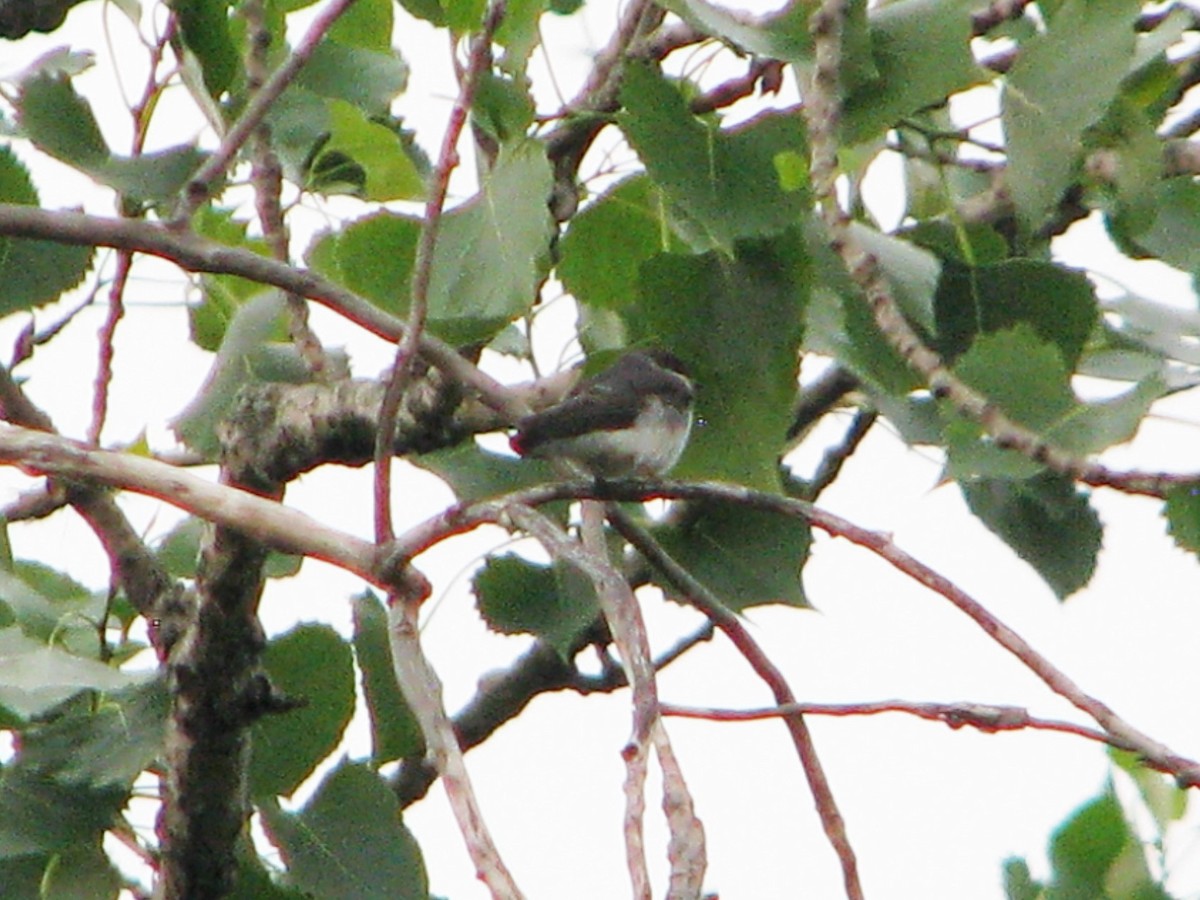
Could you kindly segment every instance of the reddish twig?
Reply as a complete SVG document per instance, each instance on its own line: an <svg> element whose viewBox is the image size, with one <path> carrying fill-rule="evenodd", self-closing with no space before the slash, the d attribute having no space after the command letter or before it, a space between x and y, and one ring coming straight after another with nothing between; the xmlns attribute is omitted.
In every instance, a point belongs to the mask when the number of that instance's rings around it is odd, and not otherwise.
<svg viewBox="0 0 1200 900"><path fill-rule="evenodd" d="M1172 774L1184 787L1200 787L1200 762L1181 755L1128 723L1104 703L1086 693L1075 682L957 585L897 547L888 535L866 529L804 501L756 491L739 486L713 482L691 483L669 481L612 483L599 486L590 482L548 484L513 493L501 499L453 507L408 532L393 545L392 553L404 557L419 553L448 535L466 532L484 523L504 523L504 510L514 503L536 507L555 500L597 498L626 501L658 499L719 500L809 521L814 527L868 549L911 578L931 589L964 612L989 636L1017 658L1056 693L1091 717L1111 736L1135 749L1153 768Z"/></svg>
<svg viewBox="0 0 1200 900"><path fill-rule="evenodd" d="M98 356L92 403L92 418L87 431L87 442L95 446L99 445L108 410L109 392L113 375L113 362L115 354L115 334L124 314L124 294L132 268L133 256L131 252L122 250L117 253L116 268L108 294L108 310L99 334Z"/></svg>
<svg viewBox="0 0 1200 900"><path fill-rule="evenodd" d="M0 235L40 238L69 244L116 247L168 259L185 271L237 275L299 294L321 304L373 334L390 341L398 341L404 332L404 323L368 301L311 270L295 267L241 248L225 246L189 232L177 232L158 224L142 221L91 216L79 213L47 210L16 204L0 204ZM462 356L452 346L426 333L420 340L421 354L464 386L477 393L485 404L504 413L512 421L525 409L522 400Z"/></svg>
<svg viewBox="0 0 1200 900"><path fill-rule="evenodd" d="M250 182L254 189L255 207L263 235L275 259L287 263L290 257L290 238L281 203L283 184L282 167L273 149L270 126L264 118L253 131L250 144L252 159ZM243 3L241 11L247 26L245 62L247 77L246 94L252 97L261 91L267 78L266 61L271 38L264 19L264 8L262 0ZM293 292L286 292L286 303L290 337L294 346L310 372L318 378L325 374L326 360L321 343L309 325L309 311L305 300Z"/></svg>
<svg viewBox="0 0 1200 900"><path fill-rule="evenodd" d="M491 58L491 42L502 20L506 6L505 0L492 0L485 17L482 29L473 39L470 59L442 141L438 162L434 170L417 248L410 291L409 317L395 356L380 409L374 461L374 508L376 540L381 543L392 540L395 536L391 516L391 436L400 402L411 376L425 327L435 251L451 175L458 162L457 145L468 118L478 85Z"/></svg>
<svg viewBox="0 0 1200 900"><path fill-rule="evenodd" d="M108 411L109 394L112 379L116 332L125 310L124 295L132 269L133 255L130 250L119 250L117 256L114 277L109 290L108 312L99 334L98 364L94 383L92 419L87 432L88 444L99 445ZM161 34L150 47L146 81L140 98L130 109L133 126L131 155L136 158L143 152L151 114L163 87L157 76L165 50L176 31L177 19L172 12ZM141 211L122 199L120 212L123 217L140 218Z"/></svg>
<svg viewBox="0 0 1200 900"><path fill-rule="evenodd" d="M1137 752L1136 748L1102 731L1062 720L1050 720L1032 716L1023 707L970 703L917 703L895 700L877 702L836 704L798 703L757 709L739 710L693 707L662 703L661 708L664 715L722 722L748 722L783 717L794 714L846 717L869 716L892 712L904 713L928 720L941 722L956 730L966 727L989 733L1030 729L1070 734L1118 748Z"/></svg>
<svg viewBox="0 0 1200 900"><path fill-rule="evenodd" d="M354 0L331 0L330 4L314 18L312 24L292 52L248 102L241 115L228 131L217 149L188 181L180 208L172 221L175 227L181 229L194 211L210 197L212 184L225 173L239 150L252 135L269 111L272 105L294 79L336 20L347 10Z"/></svg>
<svg viewBox="0 0 1200 900"><path fill-rule="evenodd" d="M729 639L771 691L780 706L795 704L795 698L786 679L737 618L700 582L675 561L648 532L616 504L609 504L608 514L614 526L690 603L706 615ZM856 858L809 729L800 713L783 716L810 787L823 828L841 864L848 898L859 900L864 897L858 874Z"/></svg>
<svg viewBox="0 0 1200 900"><path fill-rule="evenodd" d="M521 900L523 895L502 859L486 825L463 759L463 753L443 703L441 683L420 645L419 609L428 594L429 584L409 567L403 585L389 591L389 639L395 677L413 714L420 725L427 749L439 774L478 876L497 900Z"/></svg>

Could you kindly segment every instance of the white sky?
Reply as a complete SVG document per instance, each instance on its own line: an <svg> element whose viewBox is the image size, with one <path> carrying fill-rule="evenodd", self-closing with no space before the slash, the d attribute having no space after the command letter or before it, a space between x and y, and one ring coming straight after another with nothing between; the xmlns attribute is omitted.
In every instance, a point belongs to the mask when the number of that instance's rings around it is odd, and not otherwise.
<svg viewBox="0 0 1200 900"><path fill-rule="evenodd" d="M1092 584L1065 604L965 511L956 487L938 485L939 461L877 428L821 505L862 525L890 532L900 546L959 583L1092 693L1181 754L1200 756L1199 671L1193 661L1200 622L1197 560L1172 548L1155 503L1105 491L1094 496L1106 526L1105 552ZM894 715L810 722L871 898L1000 899L1000 860L1011 854L1029 857L1036 875L1045 876L1044 845L1053 827L1101 788L1110 773L1100 748L1076 738L1033 732L987 736ZM960 614L862 550L819 537L804 579L819 613L760 607L749 612L750 628L804 700L824 702L901 699L1026 705L1036 715L1082 720ZM628 694L602 697L544 696L467 759L486 817L518 882L531 898L628 896L620 827L623 769L619 754L630 729ZM711 863L707 886L730 900L841 896L840 871L819 827L785 728L776 723L730 724L675 720L668 724L707 830ZM187 404L210 360L188 344L182 289L170 267L155 263L142 268L118 342L108 440L130 440L147 421L156 440L166 439L163 423ZM423 634L453 712L471 696L481 673L507 665L528 642L488 634L472 608L469 572L502 536L488 530L450 542L419 560L437 585ZM67 434L82 435L89 415L96 335L105 310L89 308L27 368L29 392ZM669 703L738 707L765 706L769 695L720 637L662 673L661 694ZM270 583L262 615L271 632L301 620L324 620L349 633L348 597L363 588L358 579L311 561L297 579ZM410 89L400 106L433 152L451 102L444 40L417 22L397 27L398 48L414 66ZM42 49L71 41L98 51L97 69L78 82L96 104L114 148L128 147L128 126L109 72L108 50L97 40L100 4L84 4L56 35L7 47L3 68L13 71ZM434 893L459 900L484 897L438 787L405 815L425 854ZM1117 278L1157 301L1195 307L1188 280L1179 273L1117 259L1096 227L1075 229L1057 248L1062 259ZM288 493L288 502L348 531L370 537L370 473L332 468L303 477ZM96 588L106 583L107 565L93 538L71 515L11 530L17 555L46 559ZM1195 469L1199 412L1193 391L1162 405L1174 418L1149 422L1136 443L1107 457L1116 465ZM589 19L546 23L556 78L569 96L587 57L607 36L617 5L592 0ZM398 463L397 527L438 511L450 495L431 479ZM375 375L390 357L390 349L317 309L313 319L329 343L349 346L358 374ZM111 205L84 180L50 162L54 185L38 179L45 204L111 214ZM1195 816L1172 840L1171 889L1179 896L1200 896ZM696 614L648 597L644 606L653 642L664 648L699 622ZM122 503L149 536L165 533L178 516L139 497ZM557 362L571 321L570 306L560 303L538 349L545 364ZM654 781L648 799L648 844L661 886L666 872ZM832 426L819 428L797 455L806 470L839 434ZM160 143L175 143L200 127L184 122L159 132ZM8 502L25 480L0 470L0 502ZM0 347L9 347L25 316L0 322ZM112 42L121 47L126 22L110 7ZM361 721L353 730L349 753L366 753ZM882 169L877 179L882 193L893 179ZM55 319L53 308L36 316L42 325ZM133 53L122 53L121 64L136 67Z"/></svg>

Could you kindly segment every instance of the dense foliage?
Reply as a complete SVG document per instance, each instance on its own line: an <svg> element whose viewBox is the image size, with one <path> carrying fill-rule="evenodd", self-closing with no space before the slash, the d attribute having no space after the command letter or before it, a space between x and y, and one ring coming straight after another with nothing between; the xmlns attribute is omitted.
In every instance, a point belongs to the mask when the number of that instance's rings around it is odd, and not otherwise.
<svg viewBox="0 0 1200 900"><path fill-rule="evenodd" d="M459 751L482 743L540 693L635 689L633 784L652 744L662 761L672 841L671 897L700 897L706 849L662 731L652 685L630 660L646 637L605 605L614 572L702 610L710 622L680 646L684 655L720 628L782 703L797 699L737 615L762 604L810 605L802 579L816 529L856 542L956 605L1044 682L1085 714L1137 786L1160 842L1200 779L1200 767L1112 714L961 590L879 535L814 507L871 429L885 425L940 461L971 512L1064 600L1089 585L1105 537L1093 490L1152 497L1179 548L1200 551L1200 499L1195 473L1114 468L1100 454L1131 439L1159 402L1197 384L1197 317L1130 290L1098 292L1095 278L1054 258L1053 240L1081 221L1102 225L1121 252L1195 274L1200 234L1193 86L1200 78L1200 21L1186 6L1144 7L1140 0L826 0L795 0L768 16L731 11L703 0L629 1L568 101L540 83L546 22L597 12L571 0L175 1L85 0L66 19L102 12L127 43L114 60L101 38L55 50L3 83L6 142L0 150L0 311L19 334L0 374L0 460L23 471L24 492L3 510L11 533L47 516L80 516L108 555L112 585L96 591L67 577L69 546L0 561L0 726L13 740L0 783L0 882L5 896L102 897L146 888L112 864L114 836L141 857L167 897L429 897L422 852L402 813L443 777L479 875L498 896L518 896L476 810ZM625 347L664 345L686 361L698 384L697 429L670 483L589 484L474 441L568 390L563 372L511 384L492 377L571 343L596 369ZM418 632L428 588L421 554L484 522L538 538L551 558L497 550L470 577L479 612L495 632L530 636L526 650L450 720ZM165 440L115 444L105 430L118 336L143 310L125 301L144 266L170 262L188 299L189 342L212 360ZM1167 897L1161 870L1114 787L1081 808L1053 837L1044 884L1018 859L1004 867L1009 897ZM390 517L407 503L407 470L376 466L373 542L285 505L288 485L325 465L362 466L403 456L449 485L455 504L404 531ZM372 586L352 599L353 635L311 622L266 639L257 608L266 580L296 577L305 556L337 565ZM419 66L434 67L425 34L452 48L455 101L426 135L404 113ZM800 713L784 716L852 897L861 896L854 859ZM89 426L64 435L30 398L43 378L90 397ZM321 331L331 321L398 345L394 366L377 378ZM87 91L95 56L127 71L124 139ZM84 307L106 305L92 359L42 364ZM963 705L916 712L985 731L1047 726L1003 707ZM609 500L609 559L570 537L571 499ZM146 541L119 500L127 492L151 496L189 515L167 534ZM287 802L336 752L359 705L370 716L370 756L331 762L300 805ZM40 198L65 167L94 188L85 212L43 209ZM790 453L829 422L850 422L815 472L803 473ZM64 5L8 27L10 40L59 27ZM149 794L160 813L153 833L130 822L130 798ZM607 666L584 676L575 660L596 646ZM573 297L570 335L546 324ZM669 513L650 517L638 499L671 498ZM150 647L158 671L124 665ZM875 191L902 210L883 216Z"/></svg>

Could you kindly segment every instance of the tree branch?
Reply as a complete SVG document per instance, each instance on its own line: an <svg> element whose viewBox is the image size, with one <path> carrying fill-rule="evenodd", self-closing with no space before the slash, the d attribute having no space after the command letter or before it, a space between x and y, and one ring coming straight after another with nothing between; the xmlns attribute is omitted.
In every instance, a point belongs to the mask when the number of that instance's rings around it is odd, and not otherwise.
<svg viewBox="0 0 1200 900"><path fill-rule="evenodd" d="M829 242L864 295L880 331L908 364L925 379L934 397L947 400L962 414L981 425L999 448L1016 450L1042 466L1094 486L1107 486L1129 493L1161 497L1174 485L1195 479L1160 473L1116 473L1091 460L1080 459L1053 446L1037 434L1015 422L987 398L964 383L918 335L903 314L875 258L864 249L851 230L851 218L840 206L835 189L838 176L838 128L841 116L840 76L842 31L848 0L825 0L809 20L814 44L814 66L804 93L811 157L810 173L812 188L828 233Z"/></svg>
<svg viewBox="0 0 1200 900"><path fill-rule="evenodd" d="M355 0L331 0L328 6L317 15L307 31L290 55L251 98L239 118L227 132L219 147L193 175L186 186L184 199L172 225L179 230L200 205L210 198L213 183L225 173L239 150L251 136L268 113L271 107L308 61L327 32Z"/></svg>
<svg viewBox="0 0 1200 900"><path fill-rule="evenodd" d="M172 262L185 271L236 275L298 294L321 304L377 336L395 342L404 334L404 323L368 301L311 270L296 267L238 248L225 246L189 232L177 232L156 223L99 217L64 211L49 211L17 204L0 204L0 235L50 240L67 244L110 247L149 254ZM526 409L522 400L460 355L452 346L426 333L420 340L421 355L479 395L488 406L502 413L508 421L515 421Z"/></svg>
<svg viewBox="0 0 1200 900"><path fill-rule="evenodd" d="M648 532L616 504L609 504L609 517L620 534L658 570L685 599L709 618L730 640L770 690L780 706L795 703L795 696L782 673L773 663L734 614L728 610L710 590L675 561ZM856 857L811 735L803 716L798 713L784 717L811 790L824 831L841 864L848 898L861 900L864 896L858 874Z"/></svg>
<svg viewBox="0 0 1200 900"><path fill-rule="evenodd" d="M376 541L382 543L395 537L391 514L391 442L389 438L406 387L413 375L417 355L425 329L434 257L451 174L458 163L457 144L467 121L477 88L491 58L491 43L504 15L506 0L492 0L485 15L482 30L473 38L470 60L449 120L431 182L417 246L411 283L409 314L403 337L398 344L379 411L379 424L374 451L374 513Z"/></svg>
<svg viewBox="0 0 1200 900"><path fill-rule="evenodd" d="M868 716L891 712L904 713L928 720L941 722L956 730L967 727L987 733L1030 729L1056 732L1073 735L1124 750L1136 752L1137 748L1107 733L1066 721L1045 719L1032 716L1023 707L970 703L917 703L895 700L877 702L836 704L796 703L758 709L736 710L661 704L665 716L700 719L719 722L744 722L783 717L795 714L846 717Z"/></svg>
<svg viewBox="0 0 1200 900"><path fill-rule="evenodd" d="M876 554L909 577L938 594L969 616L983 631L1026 666L1052 690L1095 720L1107 733L1133 747L1154 768L1173 775L1185 787L1200 787L1200 762L1181 755L1131 725L1108 706L1080 689L1070 678L957 585L897 547L888 535L870 531L807 502L719 482L631 481L621 483L561 482L541 485L492 500L455 506L402 535L391 549L397 556L415 555L450 534L464 533L482 524L505 524L504 511L514 503L534 507L557 500L594 498L621 501L643 501L651 499L718 500L804 520L835 537L841 537Z"/></svg>

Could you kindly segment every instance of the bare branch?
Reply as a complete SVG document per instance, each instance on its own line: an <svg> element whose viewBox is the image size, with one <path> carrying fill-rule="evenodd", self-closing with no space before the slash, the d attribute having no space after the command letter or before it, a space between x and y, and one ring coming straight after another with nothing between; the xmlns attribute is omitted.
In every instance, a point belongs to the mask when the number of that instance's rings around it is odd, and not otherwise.
<svg viewBox="0 0 1200 900"><path fill-rule="evenodd" d="M737 617L725 607L715 595L674 560L648 532L615 504L609 504L609 516L615 527L671 584L684 598L707 616L726 635L772 692L779 705L795 703L795 697L782 673L765 654ZM808 727L800 713L784 718L812 792L823 828L841 864L848 898L859 900L864 896L858 875L856 857Z"/></svg>
<svg viewBox="0 0 1200 900"><path fill-rule="evenodd" d="M224 526L241 529L267 545L283 552L302 554L337 565L386 589L387 581L378 573L377 556L374 546L354 536L328 527L303 513L239 488L216 484L166 464L130 454L93 449L50 434L14 426L0 427L0 463L17 465L30 472L86 480L155 497L199 517Z"/></svg>
<svg viewBox="0 0 1200 900"><path fill-rule="evenodd" d="M664 803L671 826L671 897L690 897L699 894L706 863L702 826L694 813L693 804L661 724L653 663L640 610L628 584L604 557L603 519L604 511L602 505L584 503L584 544L570 540L555 523L525 506L508 505L503 517L537 539L555 558L570 562L592 581L633 691L634 726L630 744L623 754L627 766L625 827L627 856L636 897L649 897L649 884L642 841L642 795L648 746L653 742L664 774Z"/></svg>
<svg viewBox="0 0 1200 900"><path fill-rule="evenodd" d="M877 702L836 704L796 703L758 709L738 710L693 707L662 703L664 716L701 719L720 722L747 722L788 716L794 714L846 717L868 716L892 712L904 713L928 720L941 722L956 730L966 727L988 733L1032 729L1070 734L1120 749L1136 752L1136 748L1104 732L1069 722L1035 717L1022 707L972 703L917 703L895 700Z"/></svg>
<svg viewBox="0 0 1200 900"><path fill-rule="evenodd" d="M294 267L240 248L225 246L185 231L177 232L155 223L92 216L66 211L49 211L17 204L0 204L0 235L46 239L68 244L112 247L153 255L171 261L185 271L238 275L260 283L272 285L316 301L372 333L391 341L398 341L404 333L404 323L368 301L311 270ZM515 421L526 409L523 401L460 355L452 346L426 333L420 340L421 354L476 393L491 407L503 413L508 421Z"/></svg>
<svg viewBox="0 0 1200 900"><path fill-rule="evenodd" d="M642 501L652 499L719 500L805 520L831 535L849 540L886 560L898 570L942 596L975 621L984 632L1023 663L1053 691L1093 718L1108 734L1132 747L1153 767L1173 775L1183 786L1200 787L1200 763L1181 755L1133 726L1102 702L1085 692L1057 667L958 586L896 546L890 536L866 529L806 502L724 483L632 480L621 483L563 482L541 485L494 500L456 506L400 537L391 549L399 556L417 553L438 541L444 535L463 533L485 523L504 522L504 512L514 504L534 507L557 500L594 498L623 501Z"/></svg>

